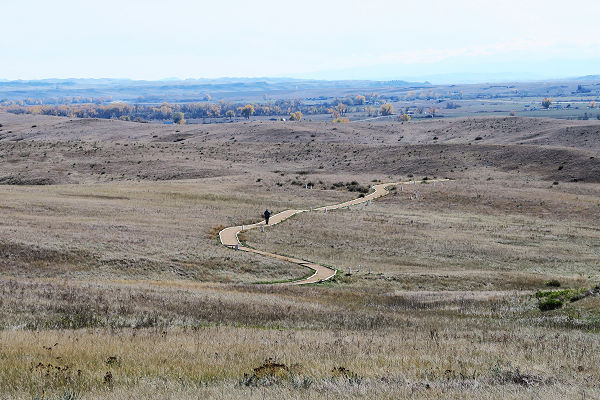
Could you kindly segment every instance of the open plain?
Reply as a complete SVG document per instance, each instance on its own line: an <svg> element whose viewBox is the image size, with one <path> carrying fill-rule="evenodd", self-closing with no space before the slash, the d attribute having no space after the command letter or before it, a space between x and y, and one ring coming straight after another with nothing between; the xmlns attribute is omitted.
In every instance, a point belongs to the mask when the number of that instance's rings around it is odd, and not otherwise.
<svg viewBox="0 0 600 400"><path fill-rule="evenodd" d="M346 123L262 121L201 125L171 125L0 113L0 399L165 399L450 398L600 398L600 255L600 122L511 117L484 117L405 122L388 120ZM367 206L301 213L273 227L240 233L243 245L336 268L337 274L326 282L300 286L278 284L313 274L299 265L221 246L218 235L223 228L258 222L265 208L274 211L316 208L365 196L374 184L409 180Z"/></svg>

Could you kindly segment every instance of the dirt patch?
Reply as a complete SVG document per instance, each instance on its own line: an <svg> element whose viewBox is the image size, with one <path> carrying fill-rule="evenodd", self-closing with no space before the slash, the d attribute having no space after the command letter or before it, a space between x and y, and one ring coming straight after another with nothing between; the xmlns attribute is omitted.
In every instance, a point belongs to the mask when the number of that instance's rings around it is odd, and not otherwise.
<svg viewBox="0 0 600 400"><path fill-rule="evenodd" d="M252 374L244 374L242 383L247 386L267 386L280 383L290 378L290 368L284 364L275 362L272 358L269 358L260 366L254 369Z"/></svg>

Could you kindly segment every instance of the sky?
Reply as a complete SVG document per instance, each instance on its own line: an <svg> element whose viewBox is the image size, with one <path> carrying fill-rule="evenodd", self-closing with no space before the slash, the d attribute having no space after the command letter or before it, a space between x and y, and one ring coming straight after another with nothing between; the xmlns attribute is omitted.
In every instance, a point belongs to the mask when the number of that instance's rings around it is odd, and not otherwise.
<svg viewBox="0 0 600 400"><path fill-rule="evenodd" d="M153 80L171 78L264 77L268 76L325 79L452 79L467 80L487 76L510 76L536 79L571 77L600 73L600 1L596 0L504 0L500 1L474 0L414 1L392 0L246 1L120 0L86 1L54 0L0 0L0 12L4 34L0 36L0 79L83 78L123 78Z"/></svg>

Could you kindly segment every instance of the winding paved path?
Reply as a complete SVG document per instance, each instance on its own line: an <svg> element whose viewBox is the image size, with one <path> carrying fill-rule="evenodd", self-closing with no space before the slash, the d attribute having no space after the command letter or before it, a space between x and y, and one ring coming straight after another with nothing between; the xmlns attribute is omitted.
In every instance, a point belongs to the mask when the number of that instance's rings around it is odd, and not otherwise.
<svg viewBox="0 0 600 400"><path fill-rule="evenodd" d="M240 232L264 226L270 226L275 225L286 220L294 215L305 212L309 212L309 210L286 210L270 216L270 225L265 225L264 221L253 224L228 227L219 232L220 241L224 245L231 248L236 248L239 250L262 255L294 263L315 270L314 274L307 278L285 283L292 285L298 285L314 283L325 281L332 278L336 273L335 269L323 266L312 262L258 250L244 246L239 242L238 235ZM373 192L363 197L337 204L312 209L312 212L323 212L363 204L388 194L386 188L391 186L416 184L415 180L400 182L379 184L372 186ZM437 182L448 181L448 179L439 179L435 180L430 180L427 182Z"/></svg>

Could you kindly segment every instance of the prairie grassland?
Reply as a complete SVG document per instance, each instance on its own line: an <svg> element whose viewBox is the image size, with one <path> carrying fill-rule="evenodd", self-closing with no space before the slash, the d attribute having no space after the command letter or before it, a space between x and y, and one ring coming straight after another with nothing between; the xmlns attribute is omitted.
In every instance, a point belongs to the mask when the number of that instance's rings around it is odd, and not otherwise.
<svg viewBox="0 0 600 400"><path fill-rule="evenodd" d="M419 184L397 189L364 210L305 213L263 232L247 232L245 240L271 251L300 256L340 267L363 265L361 273L341 274L332 282L305 288L247 284L261 280L304 275L302 268L222 248L216 241L214 226L241 223L266 205L284 208L333 203L356 195L346 191L308 190L292 185L283 189L274 182L251 186L231 178L214 185L207 181L32 187L3 187L3 277L0 283L0 387L5 399L179 398L447 398L598 397L599 298L592 296L554 311L540 312L532 294L550 279L558 279L564 287L589 287L597 282L598 221L596 211L599 190L597 186L508 179L500 172L488 180L471 177L441 185ZM321 177L328 182L351 180L351 175ZM419 200L409 200L415 189L419 191Z"/></svg>
<svg viewBox="0 0 600 400"><path fill-rule="evenodd" d="M331 290L325 287L297 288L178 283L106 283L102 284L14 281L3 284L2 318L6 325L0 334L2 360L0 380L5 398L61 398L72 393L75 398L195 398L205 396L212 398L324 398L407 398L471 397L518 398L523 396L598 395L600 341L596 333L577 329L561 315L541 316L533 307L531 296L516 292L409 293L363 296L350 289ZM66 324L59 329L43 329L39 318ZM579 309L598 307L597 297L581 300ZM257 370L268 358L278 365ZM38 325L14 330L27 320ZM18 315L21 321L8 321ZM266 325L255 326L257 320Z"/></svg>
<svg viewBox="0 0 600 400"><path fill-rule="evenodd" d="M220 246L216 235L219 227L258 220L266 207L279 210L347 198L348 194L336 191L284 190L276 185L260 186L251 179L251 183L222 179L193 181L91 185L25 186L0 186L0 199L3 219L0 225L0 247L4 255L0 261L3 273L14 276L30 276L34 271L38 276L80 278L84 277L107 278L123 277L129 279L137 277L223 281L255 281L302 276L307 272L301 267L272 260L248 261L245 257Z"/></svg>
<svg viewBox="0 0 600 400"><path fill-rule="evenodd" d="M346 191L328 189L328 183L310 191L293 184L283 188L274 182L249 185L233 178L199 181L34 187L2 186L3 222L3 277L0 283L0 390L6 399L239 398L449 398L598 397L600 330L599 299L592 296L550 312L540 312L532 294L550 279L558 279L564 287L589 287L597 282L598 220L598 187L590 184L560 184L522 179L508 180L503 173L494 173L491 181L470 176L443 185L419 184L395 190L364 210L305 213L263 232L247 232L246 239L256 246L342 267L363 265L362 273L342 274L332 282L305 288L248 284L260 280L302 276L305 271L295 266L222 248L216 241L216 226L242 223L263 208L295 208L332 203L356 196ZM353 175L322 176L323 182L349 181ZM419 201L408 199L414 189L419 190ZM369 178L353 176L365 185Z"/></svg>
<svg viewBox="0 0 600 400"><path fill-rule="evenodd" d="M462 327L451 324L440 331L409 327L399 330L377 330L366 335L362 332L344 331L268 330L225 327L202 327L193 331L169 330L148 330L109 332L95 330L68 332L3 332L0 336L6 348L1 372L8 398L38 394L44 390L47 396L65 393L65 387L76 393L85 392L87 398L194 398L205 396L217 398L259 398L266 392L270 398L305 398L309 397L354 398L394 398L401 397L434 398L438 397L462 398L466 395L496 398L566 394L570 397L586 393L591 399L599 393L593 381L598 379L598 342L589 334L572 334L540 333L533 329L456 331ZM271 377L272 384L247 385L256 368L271 357L288 368L279 377Z"/></svg>
<svg viewBox="0 0 600 400"><path fill-rule="evenodd" d="M31 122L17 118L21 127L5 126L23 141L0 141L0 229L0 399L165 399L448 398L599 398L600 296L590 296L551 311L540 311L534 293L556 279L562 288L587 289L600 283L600 194L596 126L546 120L486 119L414 124L280 125L254 123L180 128L118 122L56 119L34 131ZM344 270L330 282L303 287L254 284L304 276L303 267L220 247L216 236L221 227L258 221L265 208L275 211L333 204L358 196L349 188L364 187L375 181L403 181L411 173L415 178L448 176L456 180L442 185L420 184L399 188L365 209L301 214L277 226L245 233L244 239L257 248L328 264ZM571 147L520 146L521 141L532 144L554 144ZM409 199L418 189L419 200Z"/></svg>
<svg viewBox="0 0 600 400"><path fill-rule="evenodd" d="M594 185L578 186L574 184L553 185L549 182L513 182L496 175L496 180L459 180L438 185L428 184L406 185L362 210L358 207L327 213L305 213L281 226L265 232L249 232L245 237L249 243L261 249L281 252L338 267L343 271L354 270L353 276L342 276L343 283L359 287L372 285L387 289L495 290L500 289L532 289L543 287L543 282L554 278L573 285L590 285L600 281L598 266L600 253L600 186ZM356 272L358 265L362 266L360 273Z"/></svg>

